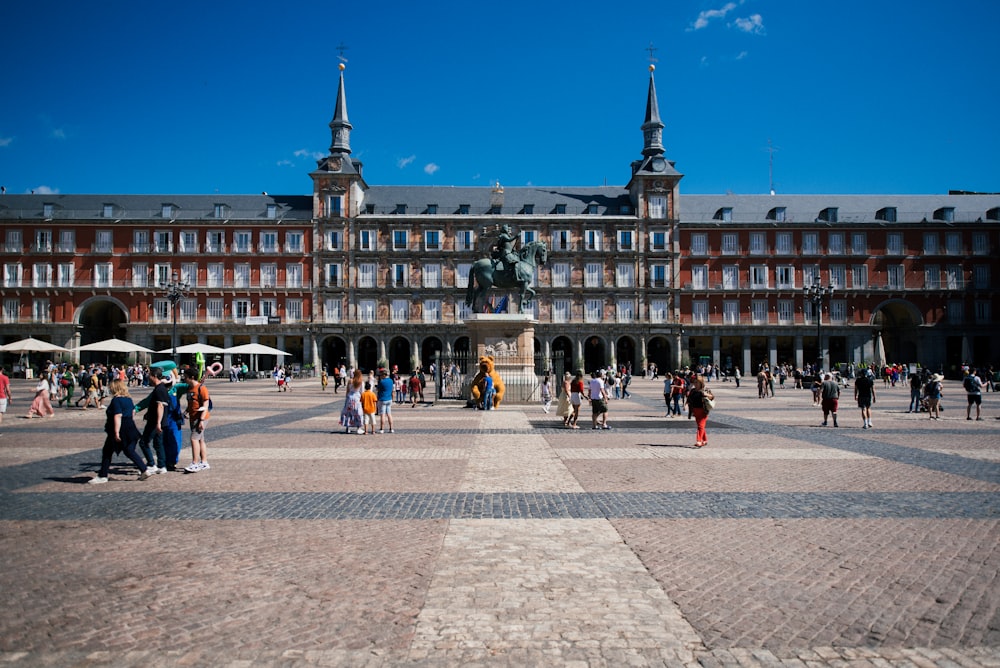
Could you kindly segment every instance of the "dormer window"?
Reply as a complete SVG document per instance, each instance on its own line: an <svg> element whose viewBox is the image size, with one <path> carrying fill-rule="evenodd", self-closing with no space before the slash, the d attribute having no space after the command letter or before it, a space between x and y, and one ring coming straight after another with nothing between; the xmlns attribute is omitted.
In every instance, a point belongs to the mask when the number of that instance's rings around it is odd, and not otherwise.
<svg viewBox="0 0 1000 668"><path fill-rule="evenodd" d="M501 212L501 206L499 205L492 205L489 210L490 215L499 215Z"/></svg>
<svg viewBox="0 0 1000 668"><path fill-rule="evenodd" d="M555 209L555 213L558 214L565 214L566 212L566 205L564 204L556 204Z"/></svg>
<svg viewBox="0 0 1000 668"><path fill-rule="evenodd" d="M772 220L778 222L784 222L786 219L786 207L775 207L770 210L766 216L766 220Z"/></svg>
<svg viewBox="0 0 1000 668"><path fill-rule="evenodd" d="M277 208L275 204L269 203L266 207L266 217L269 219L275 219L276 217Z"/></svg>
<svg viewBox="0 0 1000 668"><path fill-rule="evenodd" d="M110 204L103 204L103 211L102 216L105 218L110 218L114 217L114 205Z"/></svg>
<svg viewBox="0 0 1000 668"><path fill-rule="evenodd" d="M718 209L713 218L715 220L726 222L732 222L732 207L723 207Z"/></svg>
<svg viewBox="0 0 1000 668"><path fill-rule="evenodd" d="M589 203L587 207L587 214L592 215L596 215L598 212L598 205L595 203Z"/></svg>
<svg viewBox="0 0 1000 668"><path fill-rule="evenodd" d="M54 205L50 203L44 203L43 206L43 217L50 220L53 216Z"/></svg>
<svg viewBox="0 0 1000 668"><path fill-rule="evenodd" d="M941 207L934 212L933 219L948 222L954 222L954 214L955 210L954 207Z"/></svg>
<svg viewBox="0 0 1000 668"><path fill-rule="evenodd" d="M896 207L884 207L876 212L876 220L879 220L889 222L897 222L897 211Z"/></svg>
<svg viewBox="0 0 1000 668"><path fill-rule="evenodd" d="M526 215L534 215L534 204L525 204L522 209L522 213Z"/></svg>
<svg viewBox="0 0 1000 668"><path fill-rule="evenodd" d="M986 212L986 220L996 221L1000 220L1000 207L994 207Z"/></svg>
<svg viewBox="0 0 1000 668"><path fill-rule="evenodd" d="M468 204L460 204L459 209L459 214L462 215L468 215L470 212L470 205Z"/></svg>
<svg viewBox="0 0 1000 668"><path fill-rule="evenodd" d="M631 213L631 206L628 204L622 204L620 207L620 213L626 215L632 214Z"/></svg>
<svg viewBox="0 0 1000 668"><path fill-rule="evenodd" d="M173 206L170 204L162 204L161 209L161 217L165 219L169 219L173 217Z"/></svg>
<svg viewBox="0 0 1000 668"><path fill-rule="evenodd" d="M838 207L829 207L821 210L817 219L817 220L823 222L834 223L838 222Z"/></svg>
<svg viewBox="0 0 1000 668"><path fill-rule="evenodd" d="M406 205L404 204L396 204L394 213L397 214L405 214L406 212Z"/></svg>
<svg viewBox="0 0 1000 668"><path fill-rule="evenodd" d="M438 205L436 204L428 204L426 213L429 215L436 215L438 212Z"/></svg>

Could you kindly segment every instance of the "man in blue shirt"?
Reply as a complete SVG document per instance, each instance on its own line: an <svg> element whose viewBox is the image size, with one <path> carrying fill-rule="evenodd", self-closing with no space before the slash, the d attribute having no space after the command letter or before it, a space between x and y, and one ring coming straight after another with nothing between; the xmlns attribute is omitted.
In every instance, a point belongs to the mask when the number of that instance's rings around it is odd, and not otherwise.
<svg viewBox="0 0 1000 668"><path fill-rule="evenodd" d="M379 433L385 433L385 421L388 420L389 433L394 433L391 411L391 407L393 398L394 384L393 379L389 377L386 369L380 368L378 373L379 377L377 385L377 411L379 415L380 428Z"/></svg>

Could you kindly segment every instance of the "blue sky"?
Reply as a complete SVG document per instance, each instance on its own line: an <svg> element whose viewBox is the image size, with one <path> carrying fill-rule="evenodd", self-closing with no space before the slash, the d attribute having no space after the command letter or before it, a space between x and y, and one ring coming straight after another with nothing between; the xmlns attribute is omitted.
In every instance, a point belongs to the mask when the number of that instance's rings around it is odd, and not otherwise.
<svg viewBox="0 0 1000 668"><path fill-rule="evenodd" d="M6 2L0 62L4 62L0 111L0 183L11 193L309 194L316 158L327 153L337 81L337 45L346 45L346 83L352 147L369 184L553 186L625 185L631 161L640 158L650 43L656 48L656 80L667 155L684 175L681 193L766 193L769 187L769 140L773 146L775 190L790 194L933 194L955 189L1000 192L996 26L1000 24L1000 3L994 0L938 2L844 0L835 3L792 0L507 1L500 3L434 2L142 2Z"/></svg>

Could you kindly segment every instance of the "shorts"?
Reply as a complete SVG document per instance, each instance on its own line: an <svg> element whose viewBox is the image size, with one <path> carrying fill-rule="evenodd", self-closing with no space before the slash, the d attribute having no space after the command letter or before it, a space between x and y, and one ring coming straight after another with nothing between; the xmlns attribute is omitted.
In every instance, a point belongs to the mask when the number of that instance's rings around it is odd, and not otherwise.
<svg viewBox="0 0 1000 668"><path fill-rule="evenodd" d="M193 425L191 427L191 441L204 441L204 426L206 425L201 425L201 431L197 431Z"/></svg>
<svg viewBox="0 0 1000 668"><path fill-rule="evenodd" d="M380 415L391 415L391 411L392 401L379 401L377 407L377 413Z"/></svg>
<svg viewBox="0 0 1000 668"><path fill-rule="evenodd" d="M375 420L375 413L363 413L363 425L367 426L370 425L374 428Z"/></svg>
<svg viewBox="0 0 1000 668"><path fill-rule="evenodd" d="M830 412L837 413L838 409L839 400L835 398L831 398L829 399L822 399L822 408L824 415Z"/></svg>
<svg viewBox="0 0 1000 668"><path fill-rule="evenodd" d="M596 399L592 401L592 411L594 416L601 415L599 414L607 413L607 402L603 399Z"/></svg>
<svg viewBox="0 0 1000 668"><path fill-rule="evenodd" d="M858 398L858 408L870 408L872 404L871 398Z"/></svg>
<svg viewBox="0 0 1000 668"><path fill-rule="evenodd" d="M7 411L8 401L5 397L4 399L0 399L0 413L6 413Z"/></svg>
<svg viewBox="0 0 1000 668"><path fill-rule="evenodd" d="M968 403L970 406L974 404L980 406L982 402L982 398L981 394L968 394Z"/></svg>
<svg viewBox="0 0 1000 668"><path fill-rule="evenodd" d="M582 402L581 394L577 392L572 392L570 395L570 403L574 406L580 406Z"/></svg>

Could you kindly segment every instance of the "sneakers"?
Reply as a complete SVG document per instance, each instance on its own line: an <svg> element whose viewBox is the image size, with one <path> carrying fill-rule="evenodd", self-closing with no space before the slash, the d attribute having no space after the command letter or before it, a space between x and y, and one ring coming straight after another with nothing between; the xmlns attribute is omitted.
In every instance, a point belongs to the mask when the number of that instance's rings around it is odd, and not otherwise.
<svg viewBox="0 0 1000 668"><path fill-rule="evenodd" d="M359 435L361 435L365 433L364 429L360 427L359 427L356 432Z"/></svg>
<svg viewBox="0 0 1000 668"><path fill-rule="evenodd" d="M380 429L378 432L379 434L383 434L385 433L384 429Z"/></svg>
<svg viewBox="0 0 1000 668"><path fill-rule="evenodd" d="M394 429L390 429L389 432L391 434L395 433Z"/></svg>
<svg viewBox="0 0 1000 668"><path fill-rule="evenodd" d="M603 431L604 430L610 430L613 428L609 425L606 424L602 426Z"/></svg>
<svg viewBox="0 0 1000 668"><path fill-rule="evenodd" d="M154 468L153 471L156 474L165 474L167 471L166 467L160 467L158 468Z"/></svg>
<svg viewBox="0 0 1000 668"><path fill-rule="evenodd" d="M106 477L97 476L88 480L88 484L103 484L108 482L110 478Z"/></svg>
<svg viewBox="0 0 1000 668"><path fill-rule="evenodd" d="M148 468L140 473L138 480L142 481L146 480L154 475L155 468Z"/></svg>
<svg viewBox="0 0 1000 668"><path fill-rule="evenodd" d="M207 463L199 462L194 462L187 467L183 470L187 473L192 473L200 471L209 468L209 465Z"/></svg>

